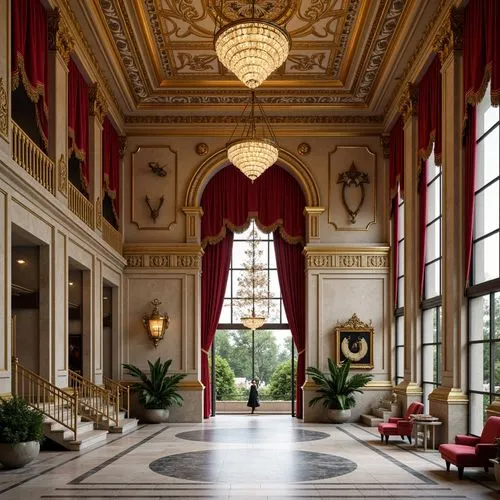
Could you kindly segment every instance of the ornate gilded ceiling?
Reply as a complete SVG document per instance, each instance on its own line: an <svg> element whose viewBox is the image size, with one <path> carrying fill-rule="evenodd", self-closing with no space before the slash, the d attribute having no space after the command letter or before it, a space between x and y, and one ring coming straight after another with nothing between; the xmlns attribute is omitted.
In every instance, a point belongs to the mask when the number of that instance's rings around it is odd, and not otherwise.
<svg viewBox="0 0 500 500"><path fill-rule="evenodd" d="M285 26L292 38L292 49L286 62L258 90L258 99L274 114L304 115L313 112L321 115L336 109L348 114L380 115L409 56L408 32L411 27L424 26L439 5L439 0L255 0L256 15ZM70 0L70 4L84 30L91 32L95 47L107 62L110 82L114 82L115 92L127 115L151 114L180 116L195 109L203 113L221 114L221 104L225 111L239 108L248 101L249 91L219 63L212 46L216 28L236 18L250 16L252 1L245 0Z"/></svg>

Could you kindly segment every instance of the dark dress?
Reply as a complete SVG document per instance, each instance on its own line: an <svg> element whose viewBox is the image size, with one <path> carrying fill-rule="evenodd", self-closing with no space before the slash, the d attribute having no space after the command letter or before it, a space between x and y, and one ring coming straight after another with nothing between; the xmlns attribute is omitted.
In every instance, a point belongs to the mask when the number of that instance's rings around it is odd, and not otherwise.
<svg viewBox="0 0 500 500"><path fill-rule="evenodd" d="M256 385L252 384L250 387L249 400L248 398L247 406L252 408L253 409L260 406L258 392Z"/></svg>

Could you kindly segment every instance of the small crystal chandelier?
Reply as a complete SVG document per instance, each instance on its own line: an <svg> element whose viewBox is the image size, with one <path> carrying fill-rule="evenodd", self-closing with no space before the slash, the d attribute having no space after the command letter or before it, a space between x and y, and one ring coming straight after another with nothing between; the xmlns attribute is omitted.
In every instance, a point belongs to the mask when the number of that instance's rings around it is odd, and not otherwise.
<svg viewBox="0 0 500 500"><path fill-rule="evenodd" d="M257 129L255 111L255 92L252 90L251 109L248 117L245 121L245 115L248 105L244 109L239 122L236 126L231 137L226 145L228 160L253 181L278 160L279 152L279 147L275 136L260 104L257 105L261 115L261 126L263 129L260 135L257 133ZM243 130L241 137L235 140L233 138L240 124L242 124Z"/></svg>
<svg viewBox="0 0 500 500"><path fill-rule="evenodd" d="M256 269L255 264L255 221L252 221L252 265L251 269L252 283L252 312L251 316L241 317L241 322L247 329L255 330L259 328L266 322L267 318L261 315L257 316L255 312L255 273Z"/></svg>
<svg viewBox="0 0 500 500"><path fill-rule="evenodd" d="M291 38L285 29L272 22L255 18L255 0L252 0L252 17L233 21L218 30L214 39L215 50L218 58L226 68L233 72L247 87L253 89L259 86L269 75L283 64L289 53L291 45Z"/></svg>

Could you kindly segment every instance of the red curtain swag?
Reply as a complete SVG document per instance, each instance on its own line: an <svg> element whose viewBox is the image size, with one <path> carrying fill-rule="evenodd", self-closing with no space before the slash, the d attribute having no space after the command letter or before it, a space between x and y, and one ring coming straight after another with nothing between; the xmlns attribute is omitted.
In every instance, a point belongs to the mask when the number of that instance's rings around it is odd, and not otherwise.
<svg viewBox="0 0 500 500"><path fill-rule="evenodd" d="M470 280L474 210L474 196L476 160L476 111L475 107L483 98L489 81L491 80L490 99L494 106L500 105L500 0L470 0L465 9L464 18L464 49L463 53L464 63L464 116L465 172L464 215L465 223L464 232L465 260L464 265L466 283Z"/></svg>
<svg viewBox="0 0 500 500"><path fill-rule="evenodd" d="M89 108L88 85L73 60L71 58L68 67L69 71L68 80L68 156L74 154L80 163L80 177L82 185L86 191L88 191L89 179L89 170L87 158L89 141Z"/></svg>
<svg viewBox="0 0 500 500"><path fill-rule="evenodd" d="M301 188L290 174L278 166L271 167L253 183L232 165L218 172L206 186L201 202L204 212L201 231L205 253L203 257L201 282L202 294L201 303L202 317L201 338L202 350L202 382L205 387L204 404L204 417L208 418L211 414L210 383L208 364L208 353L214 338L223 303L223 298L228 276L233 237L232 231L241 231L247 227L252 216L256 217L257 225L266 232L275 231L275 243L278 273L285 309L294 341L299 353L297 380L297 417L302 418L302 399L301 388L305 378L305 286L304 261L302 255L302 245L289 244L302 242L306 233L303 212L305 201Z"/></svg>
<svg viewBox="0 0 500 500"><path fill-rule="evenodd" d="M394 305L397 306L398 288L398 273L399 251L398 244L399 226L398 195L398 184L401 197L404 192L404 140L403 119L400 115L390 132L389 155L389 175L391 210L393 219L392 230L392 262L394 275L393 276Z"/></svg>
<svg viewBox="0 0 500 500"><path fill-rule="evenodd" d="M11 79L12 91L16 90L21 83L30 99L35 105L37 124L44 146L48 149L48 61L48 40L47 13L39 0L16 0L11 2L12 10L12 31L11 60L12 68Z"/></svg>
<svg viewBox="0 0 500 500"><path fill-rule="evenodd" d="M103 125L102 140L102 157L103 179L103 189L108 195L112 202L112 207L116 222L118 223L119 207L120 158L119 153L119 136L109 118L105 117Z"/></svg>

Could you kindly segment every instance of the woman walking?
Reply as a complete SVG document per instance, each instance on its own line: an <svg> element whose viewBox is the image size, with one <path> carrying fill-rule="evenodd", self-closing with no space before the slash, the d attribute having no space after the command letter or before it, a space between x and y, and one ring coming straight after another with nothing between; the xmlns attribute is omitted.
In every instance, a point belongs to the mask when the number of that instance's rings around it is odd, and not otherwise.
<svg viewBox="0 0 500 500"><path fill-rule="evenodd" d="M253 414L255 410L255 408L260 406L259 400L259 396L257 388L256 382L257 381L253 380L251 381L249 397L247 404L247 406L252 408L251 414L252 413Z"/></svg>

